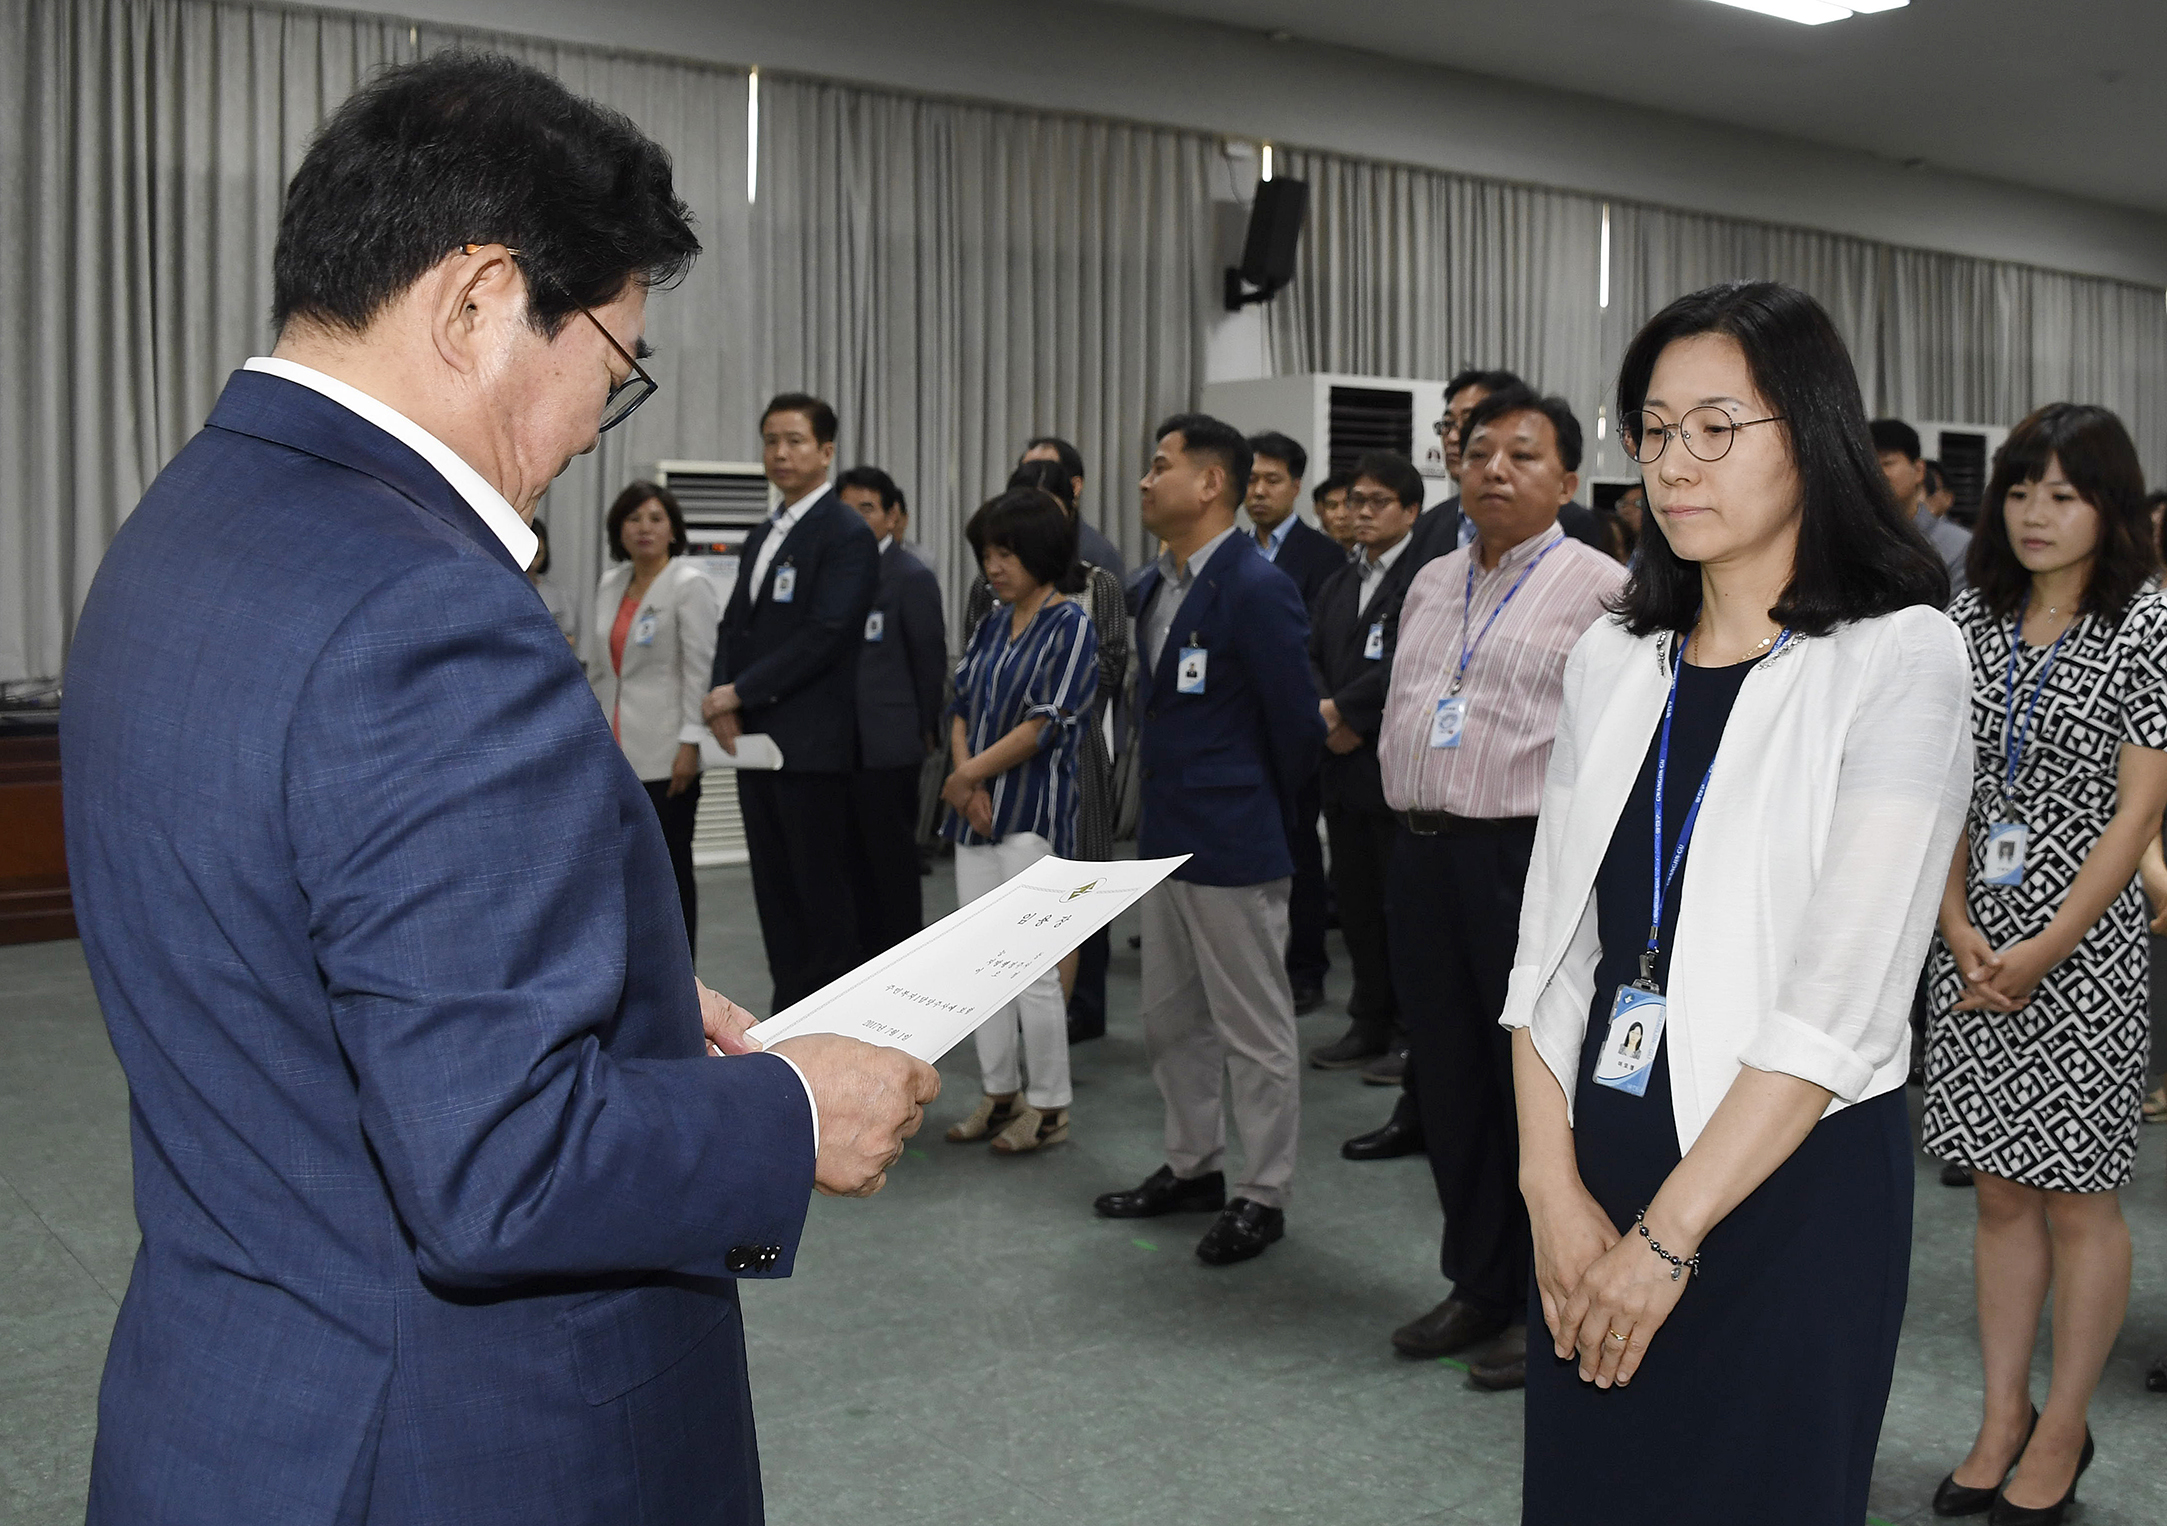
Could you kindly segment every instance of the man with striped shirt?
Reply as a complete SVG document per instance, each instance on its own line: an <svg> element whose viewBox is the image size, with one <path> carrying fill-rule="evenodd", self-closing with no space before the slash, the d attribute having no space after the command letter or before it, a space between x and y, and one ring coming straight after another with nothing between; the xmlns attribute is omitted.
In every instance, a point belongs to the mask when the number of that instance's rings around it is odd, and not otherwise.
<svg viewBox="0 0 2167 1526"><path fill-rule="evenodd" d="M1390 685L1378 746L1386 802L1399 817L1385 895L1394 991L1409 1039L1424 1134L1445 1223L1441 1264L1451 1292L1435 1309L1392 1333L1403 1354L1433 1359L1490 1343L1469 1368L1476 1386L1513 1389L1524 1381L1526 1304L1532 1255L1528 1219L1520 1191L1510 1047L1498 1026L1518 935L1519 911L1569 652L1625 580L1619 564L1560 530L1557 515L1577 489L1582 433L1566 402L1516 385L1488 395L1466 420L1460 478L1462 510L1478 530L1473 542L1425 565L1409 587L1398 622Z"/></svg>

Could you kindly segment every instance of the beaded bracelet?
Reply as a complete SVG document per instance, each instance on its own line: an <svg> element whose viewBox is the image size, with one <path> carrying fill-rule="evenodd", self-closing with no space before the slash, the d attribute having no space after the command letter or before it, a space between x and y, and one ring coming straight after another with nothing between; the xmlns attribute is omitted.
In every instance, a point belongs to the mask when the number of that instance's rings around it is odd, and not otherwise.
<svg viewBox="0 0 2167 1526"><path fill-rule="evenodd" d="M1689 1272L1697 1276L1701 1270L1699 1253L1687 1258L1681 1258L1665 1250L1650 1233L1644 1221L1646 1209L1637 1212L1635 1220L1639 1235L1648 1243L1652 1251L1671 1266L1672 1280L1676 1281Z"/></svg>

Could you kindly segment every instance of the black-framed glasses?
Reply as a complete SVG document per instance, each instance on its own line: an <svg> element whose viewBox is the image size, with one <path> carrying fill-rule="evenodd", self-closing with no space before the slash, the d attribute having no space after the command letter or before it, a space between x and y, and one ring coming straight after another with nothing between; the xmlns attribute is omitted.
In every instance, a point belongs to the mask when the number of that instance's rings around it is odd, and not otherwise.
<svg viewBox="0 0 2167 1526"><path fill-rule="evenodd" d="M1674 433L1694 458L1711 464L1727 455L1739 430L1756 425L1784 421L1781 416L1741 421L1733 419L1724 409L1708 404L1687 411L1678 425L1669 425L1645 408L1636 413L1625 432L1625 442L1630 458L1645 466L1659 460Z"/></svg>
<svg viewBox="0 0 2167 1526"><path fill-rule="evenodd" d="M630 368L630 374L622 381L613 380L605 401L597 432L606 432L621 423L658 390L658 383L587 307L574 303L578 311L589 321ZM462 245L462 252L470 256L486 246L472 242ZM516 262L523 259L523 251L507 246L507 252Z"/></svg>
<svg viewBox="0 0 2167 1526"><path fill-rule="evenodd" d="M1363 493L1350 490L1345 497L1345 506L1349 509L1358 512L1364 509L1380 512L1401 505L1397 495L1387 492Z"/></svg>

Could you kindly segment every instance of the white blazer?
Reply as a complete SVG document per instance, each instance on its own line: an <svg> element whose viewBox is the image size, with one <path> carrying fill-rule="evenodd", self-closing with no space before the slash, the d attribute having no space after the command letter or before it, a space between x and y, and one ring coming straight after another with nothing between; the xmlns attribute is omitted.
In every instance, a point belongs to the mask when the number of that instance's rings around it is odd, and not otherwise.
<svg viewBox="0 0 2167 1526"><path fill-rule="evenodd" d="M611 669L610 635L633 572L630 562L614 564L603 573L597 590L593 628L585 656L586 673L606 717L615 716L623 751L643 782L669 779L679 743L698 743L709 734L701 718L701 702L709 690L721 609L711 579L697 566L682 557L672 559L647 590L623 649L622 674ZM637 642L649 617L654 621L651 641Z"/></svg>
<svg viewBox="0 0 2167 1526"><path fill-rule="evenodd" d="M1964 825L1972 772L1971 675L1961 636L1943 613L1921 605L1786 644L1747 676L1725 727L1687 862L1668 982L1667 1054L1680 1152L1694 1144L1742 1066L1799 1076L1835 1093L1829 1112L1903 1086L1909 1069L1909 1014L1953 852ZM1502 1026L1531 1029L1536 1049L1572 1103L1600 953L1595 898L1596 875L1665 707L1673 636L1634 637L1611 617L1590 628L1569 657L1555 748L1549 765Z"/></svg>

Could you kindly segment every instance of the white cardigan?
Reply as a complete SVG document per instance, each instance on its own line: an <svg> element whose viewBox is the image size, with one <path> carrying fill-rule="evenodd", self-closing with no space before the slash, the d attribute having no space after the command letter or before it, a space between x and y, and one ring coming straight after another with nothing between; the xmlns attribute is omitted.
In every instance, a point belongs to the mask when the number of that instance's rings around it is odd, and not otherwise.
<svg viewBox="0 0 2167 1526"><path fill-rule="evenodd" d="M643 782L669 779L679 743L697 743L708 734L700 716L701 703L709 689L721 609L711 580L700 567L679 556L668 563L647 590L634 624L652 614L657 624L651 644L636 645L628 632L621 675L611 669L610 634L633 573L630 562L613 565L603 573L597 590L593 628L585 655L586 670L605 717L617 714L621 744L629 762Z"/></svg>
<svg viewBox="0 0 2167 1526"><path fill-rule="evenodd" d="M1965 819L1972 773L1971 676L1961 636L1942 612L1921 606L1843 627L1823 638L1793 639L1746 677L1725 728L1687 862L1668 981L1667 1054L1680 1152L1691 1148L1742 1066L1799 1076L1835 1093L1829 1112L1903 1086L1909 1069L1909 1012L1951 860ZM1590 628L1572 652L1524 898L1519 941L1502 1026L1531 1028L1537 1050L1572 1104L1600 954L1594 881L1666 704L1672 636L1633 637L1609 617Z"/></svg>

